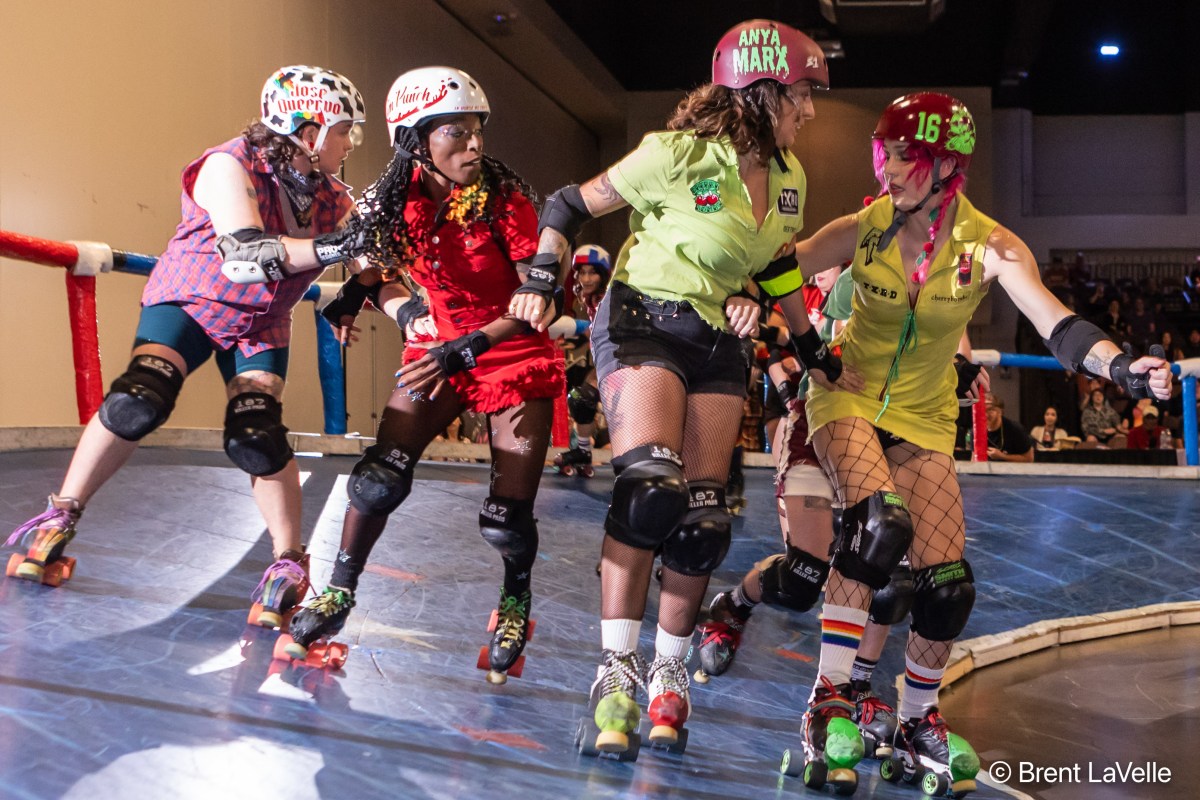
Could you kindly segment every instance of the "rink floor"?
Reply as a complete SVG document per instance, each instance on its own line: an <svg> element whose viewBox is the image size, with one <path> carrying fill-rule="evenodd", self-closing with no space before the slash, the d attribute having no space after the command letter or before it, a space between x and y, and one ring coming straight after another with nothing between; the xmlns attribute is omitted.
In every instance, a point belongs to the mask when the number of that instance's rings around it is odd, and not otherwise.
<svg viewBox="0 0 1200 800"><path fill-rule="evenodd" d="M145 449L91 502L70 552L79 560L74 578L57 590L8 578L0 582L0 791L2 798L439 798L775 798L813 794L777 771L780 753L799 742L799 718L814 676L820 628L815 617L759 609L731 672L694 691L689 748L681 758L645 750L634 765L580 757L572 741L599 655L599 583L594 571L612 474L603 468L591 482L546 474L537 508L543 544L533 578L535 631L523 677L493 688L474 665L501 577L499 559L478 535L477 516L489 473L484 465L421 463L412 496L392 518L360 586L357 606L341 638L352 647L344 670L334 673L272 660L274 633L245 627L248 599L272 553L245 478L218 453ZM981 785L974 798L1193 798L1200 771L1192 754L1200 731L1200 631L1174 628L1046 651L976 672L945 692L943 707L953 727L975 745L986 765L999 761L1100 772L1114 763L1155 761L1173 772L1171 783L1107 785L1009 781L1012 787ZM1200 505L1195 482L964 476L970 558L978 584L978 602L964 638L999 632L1037 621L1200 597ZM338 545L350 457L301 458L314 581L323 586ZM68 450L0 453L0 531L6 532L36 513L63 477ZM779 546L768 470L747 472L748 512L735 521L735 541L709 595ZM858 797L919 799L918 788L885 784L870 761L860 764ZM902 669L902 632L895 630L875 682L893 700L892 678ZM651 651L657 595L652 587L642 650Z"/></svg>

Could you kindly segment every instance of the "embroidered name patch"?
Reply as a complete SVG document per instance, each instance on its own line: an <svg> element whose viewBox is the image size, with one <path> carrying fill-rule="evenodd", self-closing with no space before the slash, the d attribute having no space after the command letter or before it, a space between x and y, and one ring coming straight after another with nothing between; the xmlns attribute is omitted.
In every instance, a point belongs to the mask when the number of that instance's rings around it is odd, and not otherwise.
<svg viewBox="0 0 1200 800"><path fill-rule="evenodd" d="M797 188L783 188L777 202L777 207L779 214L784 215L795 216L799 214L799 193Z"/></svg>

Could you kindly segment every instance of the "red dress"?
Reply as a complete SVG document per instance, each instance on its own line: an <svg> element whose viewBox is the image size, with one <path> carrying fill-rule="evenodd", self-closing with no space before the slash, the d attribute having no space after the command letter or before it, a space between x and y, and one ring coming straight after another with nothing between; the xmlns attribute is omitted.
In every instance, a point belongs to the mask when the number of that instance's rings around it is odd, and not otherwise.
<svg viewBox="0 0 1200 800"><path fill-rule="evenodd" d="M474 331L506 314L511 296L521 282L514 264L538 252L537 214L528 199L517 191L503 193L494 204L492 225L478 220L465 226L446 219L435 225L438 209L422 188L420 166L414 170L404 214L410 243L418 255L410 270L411 277L425 290L431 314L442 341L449 341ZM528 400L554 398L566 391L562 359L545 332L514 336L479 356L477 368L450 376L449 380L468 410L488 413L510 408ZM404 364L416 361L426 352L412 346L404 351Z"/></svg>

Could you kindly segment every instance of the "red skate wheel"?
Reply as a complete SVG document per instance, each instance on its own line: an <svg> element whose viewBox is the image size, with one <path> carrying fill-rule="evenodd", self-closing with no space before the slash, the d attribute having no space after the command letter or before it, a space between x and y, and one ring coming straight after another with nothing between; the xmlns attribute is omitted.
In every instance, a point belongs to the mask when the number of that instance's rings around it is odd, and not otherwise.
<svg viewBox="0 0 1200 800"><path fill-rule="evenodd" d="M527 620L526 637L526 642L532 641L535 627L536 627L536 620L532 618Z"/></svg>
<svg viewBox="0 0 1200 800"><path fill-rule="evenodd" d="M295 642L289 634L280 634L276 640L273 650L273 658L285 661L291 661L292 657L286 650L287 646Z"/></svg>
<svg viewBox="0 0 1200 800"><path fill-rule="evenodd" d="M483 670L490 670L490 662L488 654L488 648L485 646L481 647L477 661L477 668Z"/></svg>
<svg viewBox="0 0 1200 800"><path fill-rule="evenodd" d="M16 575L16 570L24 560L24 556L20 553L13 553L8 561L6 569L6 574L8 577L12 577Z"/></svg>
<svg viewBox="0 0 1200 800"><path fill-rule="evenodd" d="M44 569L41 579L42 584L55 588L59 587L65 579L62 560L49 563Z"/></svg>
<svg viewBox="0 0 1200 800"><path fill-rule="evenodd" d="M74 567L76 563L76 559L72 557L64 557L59 560L62 565L62 578L64 582L71 579L73 575Z"/></svg>
<svg viewBox="0 0 1200 800"><path fill-rule="evenodd" d="M256 602L252 606L248 613L247 620L248 624L257 626L259 616L263 609L261 603Z"/></svg>
<svg viewBox="0 0 1200 800"><path fill-rule="evenodd" d="M494 632L498 623L498 609L492 609L489 619L487 630L490 633Z"/></svg>
<svg viewBox="0 0 1200 800"><path fill-rule="evenodd" d="M329 659L329 647L328 643L322 642L314 642L308 647L304 662L306 665L316 667L324 667Z"/></svg>
<svg viewBox="0 0 1200 800"><path fill-rule="evenodd" d="M348 657L348 646L342 643L334 642L329 645L329 664L331 669L337 670L343 667Z"/></svg>
<svg viewBox="0 0 1200 800"><path fill-rule="evenodd" d="M522 654L506 672L510 677L519 678L521 677L525 660L525 656Z"/></svg>

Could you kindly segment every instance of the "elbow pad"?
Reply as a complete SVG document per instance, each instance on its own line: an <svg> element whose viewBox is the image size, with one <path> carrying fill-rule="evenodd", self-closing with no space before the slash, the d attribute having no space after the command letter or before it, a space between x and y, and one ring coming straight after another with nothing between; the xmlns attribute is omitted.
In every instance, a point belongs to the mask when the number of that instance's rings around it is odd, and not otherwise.
<svg viewBox="0 0 1200 800"><path fill-rule="evenodd" d="M1070 315L1059 322L1053 330L1050 337L1044 341L1049 350L1066 369L1099 378L1108 379L1109 375L1096 375L1084 368L1084 359L1097 343L1109 339L1101 329L1077 315Z"/></svg>
<svg viewBox="0 0 1200 800"><path fill-rule="evenodd" d="M573 242L583 225L593 217L583 200L579 184L573 184L562 188L548 196L539 215L539 235L547 228L552 228L564 236L569 242Z"/></svg>
<svg viewBox="0 0 1200 800"><path fill-rule="evenodd" d="M284 279L287 275L284 267L288 257L281 239L265 236L263 230L258 228L244 228L216 237L215 249L222 260L221 273L234 284L261 284Z"/></svg>

